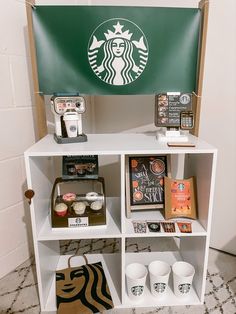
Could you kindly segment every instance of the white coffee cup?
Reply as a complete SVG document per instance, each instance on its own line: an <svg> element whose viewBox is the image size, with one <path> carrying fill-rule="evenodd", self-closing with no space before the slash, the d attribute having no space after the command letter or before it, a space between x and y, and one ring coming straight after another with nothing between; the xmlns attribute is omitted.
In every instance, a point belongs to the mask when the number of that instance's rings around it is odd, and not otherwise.
<svg viewBox="0 0 236 314"><path fill-rule="evenodd" d="M189 294L191 290L193 278L195 273L195 271L194 267L190 264L186 262L182 261L179 261L174 263L172 267L173 275L174 292L177 297L187 297Z"/></svg>
<svg viewBox="0 0 236 314"><path fill-rule="evenodd" d="M144 295L146 279L147 275L148 272L146 267L142 264L138 263L132 263L127 266L126 269L125 274L126 272L126 278L127 290L129 298L134 301L141 301Z"/></svg>
<svg viewBox="0 0 236 314"><path fill-rule="evenodd" d="M168 285L169 278L170 272L171 270L170 265L163 261L156 260L156 261L151 262L148 267L149 272L150 282L151 293L156 297L161 297L166 294L165 293L167 289Z"/></svg>
<svg viewBox="0 0 236 314"><path fill-rule="evenodd" d="M79 117L78 117L77 113L73 112L66 112L63 117L63 119L65 122L66 129L68 137L77 137L78 133L78 121Z"/></svg>

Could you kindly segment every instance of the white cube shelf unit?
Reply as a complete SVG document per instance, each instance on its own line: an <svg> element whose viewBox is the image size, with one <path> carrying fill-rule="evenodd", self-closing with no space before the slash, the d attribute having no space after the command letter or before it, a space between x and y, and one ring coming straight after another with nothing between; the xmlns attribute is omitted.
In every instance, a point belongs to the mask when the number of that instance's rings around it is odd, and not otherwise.
<svg viewBox="0 0 236 314"><path fill-rule="evenodd" d="M203 303L204 297L212 213L217 151L214 147L196 137L190 136L190 140L194 143L196 147L169 148L166 143L162 143L156 140L155 134L94 134L88 135L88 142L72 144L56 144L52 135L48 135L28 149L25 153L25 159L28 188L34 190L35 194L30 205L34 245L41 313L56 313L55 276L55 270L66 267L67 256L60 255L59 240L80 239L115 238L120 240L121 248L119 253L109 254L94 254L88 255L89 262L102 261L110 288L115 308L124 308L148 306L198 305ZM197 186L198 219L192 222L192 234L186 234L178 232L172 233L151 233L139 234L133 232L132 220L164 220L160 210L132 211L130 220L126 216L125 183L125 162L126 156L144 155L171 155L171 171L172 177L185 178L195 175ZM109 175L105 176L105 185L108 186L116 181L120 187L118 197L107 197L107 228L84 229L71 228L56 231L51 229L49 213L51 189L55 178L61 175L56 165L61 163L61 157L66 155L97 155L101 158L116 158L119 171ZM192 294L186 299L177 298L174 294L171 281L166 297L159 301L151 295L147 282L146 296L143 303L135 304L127 297L125 279L125 265L135 261L147 264L156 259L167 261L171 265L177 260L184 260L194 265L196 272L194 277ZM158 243L162 244L162 249L155 252L133 253L126 250L126 242L128 238L139 241L143 238L151 240L156 239ZM165 241L171 238L176 244L176 249L172 250L165 246Z"/></svg>

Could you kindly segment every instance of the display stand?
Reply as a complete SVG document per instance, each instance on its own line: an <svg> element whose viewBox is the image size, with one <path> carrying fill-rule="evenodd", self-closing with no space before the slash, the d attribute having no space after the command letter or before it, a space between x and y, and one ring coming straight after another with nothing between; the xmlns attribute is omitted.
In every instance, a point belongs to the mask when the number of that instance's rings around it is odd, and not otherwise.
<svg viewBox="0 0 236 314"><path fill-rule="evenodd" d="M171 130L164 128L162 128L156 132L156 139L162 142L188 142L189 140L189 131L175 130Z"/></svg>
<svg viewBox="0 0 236 314"><path fill-rule="evenodd" d="M115 307L120 308L147 307L186 305L198 305L204 302L211 223L217 152L215 148L190 134L191 141L195 144L195 148L169 148L166 143L157 141L155 135L133 134L105 134L101 135L91 134L88 138L88 142L77 144L64 144L58 145L54 140L52 135L48 135L30 148L25 153L25 159L28 188L32 189L35 193L30 206L39 294L41 310L42 313L56 313L55 276L55 270L66 267L67 257L60 254L60 240L72 240L106 238L119 239L121 246L120 252L112 254L96 254L88 255L89 262L102 261ZM183 178L196 176L197 188L198 218L192 222L192 234L181 233L177 230L173 233L153 233L139 234L134 232L132 220L165 220L160 210L149 210L132 212L130 220L126 216L125 185L125 160L127 156L144 155L166 154L170 156L172 178L177 172L182 174ZM65 230L52 231L49 215L50 197L53 183L58 173L55 164L65 155L96 155L100 156L118 156L121 178L114 178L120 181L120 197L107 197L107 228L87 230L69 228ZM145 297L141 303L135 304L127 297L125 279L125 266L133 262L139 262L147 265L152 261L157 259L165 261L171 265L177 260L183 260L192 264L195 268L196 272L193 283L193 290L190 296L183 300L174 295L171 279L166 297L160 301L152 296L147 285ZM138 253L131 253L126 250L126 239L155 238L157 242L162 243L169 238L176 242L176 250L171 251L166 247L165 251ZM105 178L105 185L115 179L110 176Z"/></svg>

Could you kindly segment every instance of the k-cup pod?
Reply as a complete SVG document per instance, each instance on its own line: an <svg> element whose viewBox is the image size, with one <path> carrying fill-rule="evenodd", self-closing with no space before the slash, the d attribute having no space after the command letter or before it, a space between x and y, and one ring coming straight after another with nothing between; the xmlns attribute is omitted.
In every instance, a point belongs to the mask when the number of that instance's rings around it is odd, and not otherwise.
<svg viewBox="0 0 236 314"><path fill-rule="evenodd" d="M146 233L147 229L147 226L145 221L132 221L135 234L136 233Z"/></svg>
<svg viewBox="0 0 236 314"><path fill-rule="evenodd" d="M54 210L57 216L63 217L67 215L68 206L64 203L59 203L55 206Z"/></svg>
<svg viewBox="0 0 236 314"><path fill-rule="evenodd" d="M142 264L138 263L132 263L127 266L126 269L125 274L126 272L126 278L127 292L130 299L137 302L142 300L144 295L146 279L147 275L148 272L146 267Z"/></svg>
<svg viewBox="0 0 236 314"><path fill-rule="evenodd" d="M90 208L95 211L101 210L103 205L102 201L95 201L91 203Z"/></svg>
<svg viewBox="0 0 236 314"><path fill-rule="evenodd" d="M147 222L147 224L149 232L160 232L161 230L160 226L160 222Z"/></svg>
<svg viewBox="0 0 236 314"><path fill-rule="evenodd" d="M77 114L76 113L68 112L69 113L65 113L63 119L65 123L67 133L68 137L77 137L78 133L78 120L79 118Z"/></svg>
<svg viewBox="0 0 236 314"><path fill-rule="evenodd" d="M164 296L166 291L167 291L168 284L170 272L171 270L170 265L163 261L159 261L158 260L151 262L148 267L150 280L151 293L156 297L160 297Z"/></svg>
<svg viewBox="0 0 236 314"><path fill-rule="evenodd" d="M174 263L172 267L173 275L174 292L177 297L187 297L191 291L193 278L195 273L195 271L194 267L190 264L186 262L180 261Z"/></svg>
<svg viewBox="0 0 236 314"><path fill-rule="evenodd" d="M92 201L92 202L97 200L98 196L98 193L94 192L89 192L86 194L86 198L88 201Z"/></svg>
<svg viewBox="0 0 236 314"><path fill-rule="evenodd" d="M74 202L72 206L74 211L77 215L81 215L84 214L86 208L86 204L83 202Z"/></svg>
<svg viewBox="0 0 236 314"><path fill-rule="evenodd" d="M192 233L192 223L190 222L177 222L177 224L181 233Z"/></svg>
<svg viewBox="0 0 236 314"><path fill-rule="evenodd" d="M64 193L62 197L63 201L64 201L69 204L71 204L71 202L75 201L76 197L76 194L74 193L66 193L65 195Z"/></svg>
<svg viewBox="0 0 236 314"><path fill-rule="evenodd" d="M161 224L164 230L164 232L171 232L169 233L175 232L175 223L171 222L161 222Z"/></svg>

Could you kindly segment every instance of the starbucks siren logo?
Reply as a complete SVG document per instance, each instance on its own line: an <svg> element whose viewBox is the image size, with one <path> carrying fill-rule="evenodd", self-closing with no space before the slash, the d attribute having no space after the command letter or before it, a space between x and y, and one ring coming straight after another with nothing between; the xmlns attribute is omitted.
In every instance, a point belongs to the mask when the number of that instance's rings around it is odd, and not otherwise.
<svg viewBox="0 0 236 314"><path fill-rule="evenodd" d="M90 38L88 46L88 57L90 65L95 74L103 81L112 85L126 85L136 80L143 72L146 66L148 58L148 44L145 36L141 29L134 23L128 20L120 18L114 18L104 22L97 27Z"/></svg>

